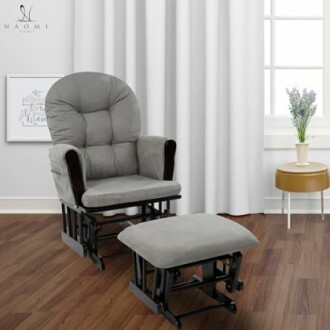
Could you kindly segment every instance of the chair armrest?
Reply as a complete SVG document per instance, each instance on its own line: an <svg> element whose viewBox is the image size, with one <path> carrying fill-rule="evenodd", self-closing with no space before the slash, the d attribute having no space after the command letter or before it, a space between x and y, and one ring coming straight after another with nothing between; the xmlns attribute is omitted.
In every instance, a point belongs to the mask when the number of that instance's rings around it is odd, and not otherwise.
<svg viewBox="0 0 330 330"><path fill-rule="evenodd" d="M84 157L81 151L75 146L64 144L58 144L50 148L49 154L51 169L59 197L61 199L68 203L76 205L82 205L81 198L86 189L86 165Z"/></svg>
<svg viewBox="0 0 330 330"><path fill-rule="evenodd" d="M156 136L144 136L138 137L137 144L137 153L139 168L139 174L144 176L159 180L172 180L173 176L174 168L174 160L176 148L176 144L174 140L168 140L164 137Z"/></svg>

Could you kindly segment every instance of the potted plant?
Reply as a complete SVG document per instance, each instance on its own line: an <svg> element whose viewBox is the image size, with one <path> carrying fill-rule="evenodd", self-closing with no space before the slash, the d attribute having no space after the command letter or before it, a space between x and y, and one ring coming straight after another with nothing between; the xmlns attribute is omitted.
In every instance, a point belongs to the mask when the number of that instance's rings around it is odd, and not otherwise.
<svg viewBox="0 0 330 330"><path fill-rule="evenodd" d="M290 103L289 107L292 118L292 123L296 130L299 143L296 143L297 156L298 160L297 165L302 166L310 165L307 161L307 155L309 143L307 140L308 137L307 132L307 128L309 123L311 119L314 115L316 111L317 107L314 103L316 97L316 93L312 90L308 92L304 88L301 94L297 88L292 88L292 90L286 89L287 95L288 93Z"/></svg>

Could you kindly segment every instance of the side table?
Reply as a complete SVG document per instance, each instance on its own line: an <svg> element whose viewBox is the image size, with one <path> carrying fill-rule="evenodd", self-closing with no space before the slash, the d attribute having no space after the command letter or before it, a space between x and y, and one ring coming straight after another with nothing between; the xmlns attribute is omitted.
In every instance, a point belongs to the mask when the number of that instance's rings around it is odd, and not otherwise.
<svg viewBox="0 0 330 330"><path fill-rule="evenodd" d="M321 192L321 208L322 220L324 220L324 214L323 191L329 187L328 170L327 165L321 163L311 162L306 166L297 166L296 163L288 163L280 165L276 170L275 183L276 187L282 191L282 213L284 213L284 192L288 192L287 224L289 230L291 226L291 201L290 192L297 192L303 193L312 192Z"/></svg>

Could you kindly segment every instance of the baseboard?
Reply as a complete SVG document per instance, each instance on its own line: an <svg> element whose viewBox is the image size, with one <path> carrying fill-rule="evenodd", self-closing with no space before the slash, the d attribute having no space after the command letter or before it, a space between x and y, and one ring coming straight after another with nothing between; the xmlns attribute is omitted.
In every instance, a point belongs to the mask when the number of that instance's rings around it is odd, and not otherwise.
<svg viewBox="0 0 330 330"><path fill-rule="evenodd" d="M299 197L297 193L297 196L291 194L291 214L314 214L321 213L321 203L320 196L318 199L317 197L309 198ZM282 209L282 201L280 197L268 197L264 199L264 214L277 214L281 213ZM330 198L325 196L324 201L324 213L330 213ZM287 200L285 200L284 205L285 213L287 208Z"/></svg>
<svg viewBox="0 0 330 330"><path fill-rule="evenodd" d="M57 197L0 197L0 214L56 214L61 213L61 205Z"/></svg>
<svg viewBox="0 0 330 330"><path fill-rule="evenodd" d="M57 214L61 213L61 206L57 197L0 197L0 214ZM321 209L321 204L320 199L316 197L310 198L300 198L293 195L291 198L291 213L302 214L312 214L320 213ZM280 197L268 197L264 199L264 214L281 214L282 202ZM330 213L330 198L326 197L324 200L324 213ZM287 207L287 201L284 202L285 208Z"/></svg>

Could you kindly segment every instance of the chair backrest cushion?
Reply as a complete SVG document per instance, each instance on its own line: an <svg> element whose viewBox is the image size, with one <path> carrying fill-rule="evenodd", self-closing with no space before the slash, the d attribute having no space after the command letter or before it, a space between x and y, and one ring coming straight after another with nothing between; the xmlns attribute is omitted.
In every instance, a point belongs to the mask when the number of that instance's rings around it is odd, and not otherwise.
<svg viewBox="0 0 330 330"><path fill-rule="evenodd" d="M49 91L46 98L46 110L47 120L52 139L54 144L67 144L76 146L82 151L86 162L86 173L87 179L97 179L122 175L138 174L138 165L136 151L136 140L140 133L140 112L137 100L133 92L126 83L115 77L106 74L93 72L81 72L69 75L56 82Z"/></svg>

